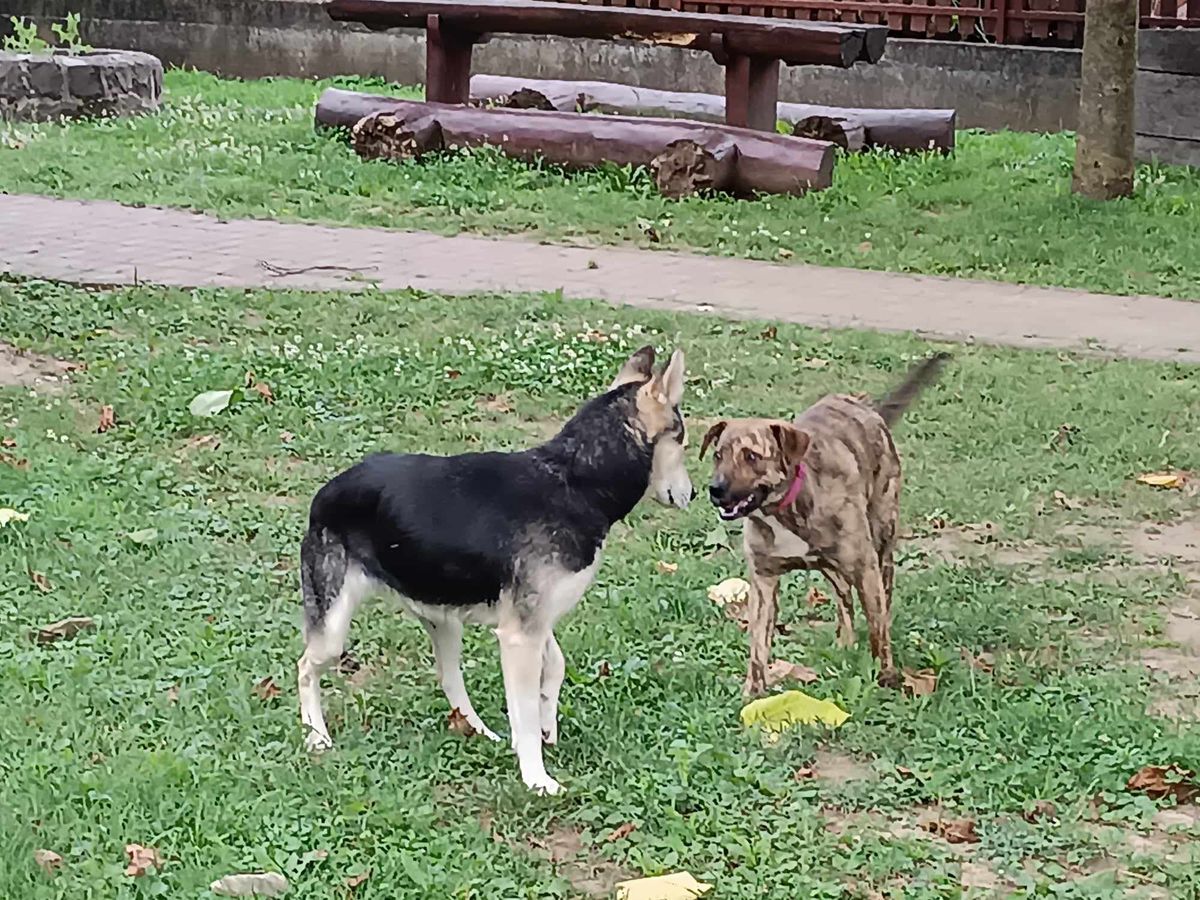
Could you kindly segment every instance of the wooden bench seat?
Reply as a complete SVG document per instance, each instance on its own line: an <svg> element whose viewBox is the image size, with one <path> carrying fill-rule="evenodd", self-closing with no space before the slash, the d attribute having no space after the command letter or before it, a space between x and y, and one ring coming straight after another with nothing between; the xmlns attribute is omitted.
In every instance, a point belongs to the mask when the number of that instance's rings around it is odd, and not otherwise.
<svg viewBox="0 0 1200 900"><path fill-rule="evenodd" d="M726 118L727 124L774 131L780 64L849 67L859 61L873 64L882 56L887 36L886 27L627 8L593 6L537 0L330 0L325 7L334 20L360 23L376 30L403 27L425 28L427 45L426 98L431 101L460 104L468 102L472 48L493 33L503 33L601 39L630 39L708 52L726 69Z"/></svg>

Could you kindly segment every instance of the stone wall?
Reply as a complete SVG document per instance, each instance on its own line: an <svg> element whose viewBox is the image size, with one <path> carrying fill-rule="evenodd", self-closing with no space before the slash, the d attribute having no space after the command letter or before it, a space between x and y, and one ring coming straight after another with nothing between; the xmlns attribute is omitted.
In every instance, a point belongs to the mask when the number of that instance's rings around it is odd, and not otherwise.
<svg viewBox="0 0 1200 900"><path fill-rule="evenodd" d="M12 12L41 21L81 12L83 37L94 46L144 49L167 63L248 78L275 75L312 77L345 74L378 75L403 83L423 82L423 35L419 32L374 33L330 21L319 3L293 0L10 0ZM820 67L785 68L781 85L781 100L845 106L957 108L959 127L1052 131L1075 127L1079 72L1079 51L1007 47L927 41L891 40L883 61L874 66L860 64L850 71ZM477 50L477 72L559 78L627 81L662 89L720 91L722 70L706 55L670 48L615 42L500 36Z"/></svg>

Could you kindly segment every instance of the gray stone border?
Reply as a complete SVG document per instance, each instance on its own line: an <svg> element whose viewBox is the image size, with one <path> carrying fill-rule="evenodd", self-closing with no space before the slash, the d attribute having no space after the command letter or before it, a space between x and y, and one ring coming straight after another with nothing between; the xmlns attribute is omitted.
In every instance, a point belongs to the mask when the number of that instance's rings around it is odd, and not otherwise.
<svg viewBox="0 0 1200 900"><path fill-rule="evenodd" d="M163 65L157 57L137 51L119 50L94 50L73 54L61 49L39 53L19 53L0 50L0 120L47 121L65 118L125 116L153 112L159 108L163 91Z"/></svg>

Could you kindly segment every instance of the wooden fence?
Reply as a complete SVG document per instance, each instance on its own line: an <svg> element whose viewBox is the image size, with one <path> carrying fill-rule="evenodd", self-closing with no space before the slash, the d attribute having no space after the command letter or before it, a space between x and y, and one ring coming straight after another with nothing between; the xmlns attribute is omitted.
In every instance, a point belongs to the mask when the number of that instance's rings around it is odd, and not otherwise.
<svg viewBox="0 0 1200 900"><path fill-rule="evenodd" d="M904 0L718 0L574 0L599 5L780 17L824 21L887 24L893 36L966 41L1069 47L1082 46L1085 0ZM1200 28L1200 0L1139 0L1142 28Z"/></svg>

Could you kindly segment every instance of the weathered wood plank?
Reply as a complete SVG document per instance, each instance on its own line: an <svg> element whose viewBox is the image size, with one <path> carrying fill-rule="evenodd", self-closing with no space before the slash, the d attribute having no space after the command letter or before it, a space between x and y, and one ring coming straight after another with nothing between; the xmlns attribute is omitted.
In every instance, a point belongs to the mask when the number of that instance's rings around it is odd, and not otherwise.
<svg viewBox="0 0 1200 900"><path fill-rule="evenodd" d="M334 20L362 23L372 28L425 27L428 16L437 16L442 24L464 33L513 33L585 38L632 38L697 50L737 55L774 58L791 65L829 65L847 68L859 60L875 63L882 55L886 42L886 29L879 27L628 8L588 6L539 0L330 0L325 9Z"/></svg>

